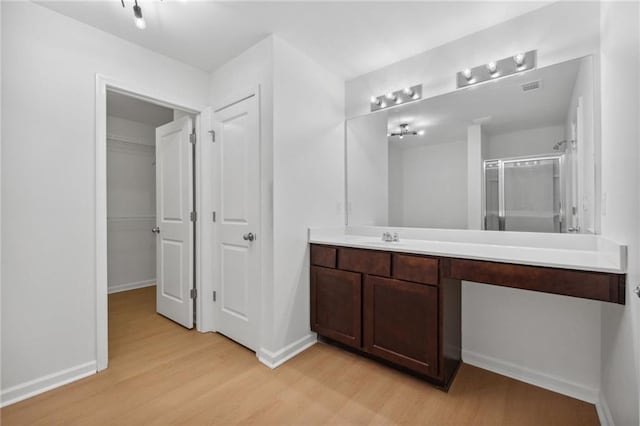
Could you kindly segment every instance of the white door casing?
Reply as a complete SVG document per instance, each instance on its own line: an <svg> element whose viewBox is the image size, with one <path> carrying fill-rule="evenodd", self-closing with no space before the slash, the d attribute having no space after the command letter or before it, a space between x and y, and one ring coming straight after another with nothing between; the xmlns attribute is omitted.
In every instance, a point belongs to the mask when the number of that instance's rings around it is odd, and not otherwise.
<svg viewBox="0 0 640 426"><path fill-rule="evenodd" d="M214 112L212 120L216 134L214 152L216 176L215 200L218 207L216 223L214 268L216 299L214 310L214 323L217 331L255 351L259 347L260 241L260 146L257 98L255 94L238 102L232 103Z"/></svg>
<svg viewBox="0 0 640 426"><path fill-rule="evenodd" d="M156 245L157 269L156 308L158 313L163 315L187 328L193 328L193 301L190 296L193 285L193 240L194 236L193 225L190 215L193 208L193 158L190 137L193 127L192 118L184 117L156 129L156 203L157 231Z"/></svg>

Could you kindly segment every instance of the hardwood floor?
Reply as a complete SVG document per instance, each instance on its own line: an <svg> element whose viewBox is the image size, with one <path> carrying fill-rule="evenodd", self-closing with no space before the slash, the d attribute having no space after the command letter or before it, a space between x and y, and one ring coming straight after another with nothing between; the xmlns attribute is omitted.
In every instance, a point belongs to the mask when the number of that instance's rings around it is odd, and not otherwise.
<svg viewBox="0 0 640 426"><path fill-rule="evenodd" d="M329 345L317 344L276 370L271 370L259 363L253 353L218 334L204 334L186 330L155 313L154 287L109 295L109 331L110 367L106 371L5 408L1 413L3 425L47 425L234 424L415 424L440 425L598 425L596 410L592 405L467 365L463 365L449 392L445 393L416 378Z"/></svg>

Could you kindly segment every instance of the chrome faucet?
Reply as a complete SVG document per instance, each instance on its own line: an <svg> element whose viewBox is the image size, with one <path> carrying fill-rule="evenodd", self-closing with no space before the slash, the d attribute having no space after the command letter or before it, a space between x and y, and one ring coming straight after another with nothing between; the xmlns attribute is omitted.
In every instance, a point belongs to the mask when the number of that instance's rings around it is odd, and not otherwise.
<svg viewBox="0 0 640 426"><path fill-rule="evenodd" d="M389 242L398 242L399 240L399 238L398 233L394 233L393 235L389 232L384 232L382 235L382 241Z"/></svg>

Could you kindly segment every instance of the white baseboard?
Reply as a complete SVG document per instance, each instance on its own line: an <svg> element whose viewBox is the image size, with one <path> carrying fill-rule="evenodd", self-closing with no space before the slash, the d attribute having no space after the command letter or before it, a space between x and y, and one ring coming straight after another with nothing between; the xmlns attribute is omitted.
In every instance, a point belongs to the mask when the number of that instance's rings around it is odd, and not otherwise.
<svg viewBox="0 0 640 426"><path fill-rule="evenodd" d="M4 407L29 398L53 389L86 377L96 374L96 361L92 361L79 365L54 373L11 387L7 389L3 389L0 394L0 407Z"/></svg>
<svg viewBox="0 0 640 426"><path fill-rule="evenodd" d="M153 280L148 280L136 282L121 284L113 286L108 286L108 294L116 293L131 290L147 287L154 286L156 285L156 279L151 279Z"/></svg>
<svg viewBox="0 0 640 426"><path fill-rule="evenodd" d="M614 422L609 408L606 399L602 393L603 392L599 392L599 397L596 403L596 408L598 416L601 426L614 426Z"/></svg>
<svg viewBox="0 0 640 426"><path fill-rule="evenodd" d="M527 383L562 394L587 402L594 404L599 400L599 389L592 388L587 386L570 381L560 377L550 375L498 359L469 351L463 349L462 354L463 361L468 364L500 374Z"/></svg>
<svg viewBox="0 0 640 426"><path fill-rule="evenodd" d="M260 362L272 369L276 368L305 350L314 345L317 341L317 336L315 333L311 333L275 352L269 351L263 348L260 348L258 358Z"/></svg>

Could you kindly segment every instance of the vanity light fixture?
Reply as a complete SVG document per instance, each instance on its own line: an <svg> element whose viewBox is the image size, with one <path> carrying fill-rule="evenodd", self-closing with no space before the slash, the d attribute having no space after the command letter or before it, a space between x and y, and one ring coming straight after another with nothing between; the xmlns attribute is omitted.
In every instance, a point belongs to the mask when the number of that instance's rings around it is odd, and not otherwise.
<svg viewBox="0 0 640 426"><path fill-rule="evenodd" d="M372 96L370 99L370 111L375 111L400 104L417 100L422 98L422 85L416 85L378 96Z"/></svg>
<svg viewBox="0 0 640 426"><path fill-rule="evenodd" d="M409 124L407 123L402 123L399 127L399 131L395 132L388 132L386 136L391 137L397 136L400 140L404 138L404 136L421 136L425 134L424 130L421 130L417 131L413 130L413 131L409 129Z"/></svg>
<svg viewBox="0 0 640 426"><path fill-rule="evenodd" d="M536 68L537 64L537 50L530 50L532 51L516 53L515 55L495 61L491 61L483 65L465 69L457 73L456 77L457 83L457 88L461 88L480 83L510 75L530 70Z"/></svg>

